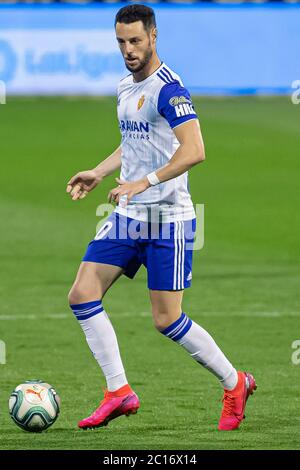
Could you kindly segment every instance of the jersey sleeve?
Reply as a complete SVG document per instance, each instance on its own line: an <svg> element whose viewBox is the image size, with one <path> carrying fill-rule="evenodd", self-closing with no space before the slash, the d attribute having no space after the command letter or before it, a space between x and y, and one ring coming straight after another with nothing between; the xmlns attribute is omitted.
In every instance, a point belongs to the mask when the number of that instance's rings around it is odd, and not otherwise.
<svg viewBox="0 0 300 470"><path fill-rule="evenodd" d="M192 119L197 119L197 115L194 108L190 95L187 89L181 86L179 82L165 84L161 89L159 94L157 106L158 112L167 120L169 124L172 129L185 122Z"/></svg>

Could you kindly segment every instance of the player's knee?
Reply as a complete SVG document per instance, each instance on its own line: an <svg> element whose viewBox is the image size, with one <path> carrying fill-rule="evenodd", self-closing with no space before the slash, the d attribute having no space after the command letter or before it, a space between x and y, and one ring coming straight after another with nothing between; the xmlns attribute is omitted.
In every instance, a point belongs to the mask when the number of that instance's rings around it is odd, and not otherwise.
<svg viewBox="0 0 300 470"><path fill-rule="evenodd" d="M86 301L86 290L79 284L74 284L71 289L68 295L68 300L70 305L74 305L82 303Z"/></svg>
<svg viewBox="0 0 300 470"><path fill-rule="evenodd" d="M157 330L162 331L167 328L171 323L172 325L172 320L169 315L168 312L160 312L159 314L157 313L153 313L153 319L154 325Z"/></svg>
<svg viewBox="0 0 300 470"><path fill-rule="evenodd" d="M77 301L78 295L77 290L73 285L68 294L68 301L70 305L72 305L78 303Z"/></svg>
<svg viewBox="0 0 300 470"><path fill-rule="evenodd" d="M102 299L105 292L101 284L97 278L95 279L89 277L89 278L77 280L74 283L68 295L69 305L75 305L79 304L98 300Z"/></svg>

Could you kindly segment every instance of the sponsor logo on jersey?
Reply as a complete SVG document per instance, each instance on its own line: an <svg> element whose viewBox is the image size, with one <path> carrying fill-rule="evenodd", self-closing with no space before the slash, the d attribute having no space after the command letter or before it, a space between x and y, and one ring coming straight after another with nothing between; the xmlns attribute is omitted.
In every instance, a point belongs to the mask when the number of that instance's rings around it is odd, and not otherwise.
<svg viewBox="0 0 300 470"><path fill-rule="evenodd" d="M127 131L136 132L143 132L148 133L149 131L149 123L144 121L145 122L140 121L128 120L121 120L119 125L121 132Z"/></svg>
<svg viewBox="0 0 300 470"><path fill-rule="evenodd" d="M187 97L183 96L174 96L169 100L169 104L172 106L177 106L179 104L187 103L191 104L191 102Z"/></svg>
<svg viewBox="0 0 300 470"><path fill-rule="evenodd" d="M174 109L175 109L176 115L178 117L187 116L185 115L195 114L195 112L192 104L187 103L183 103L183 104L176 105Z"/></svg>
<svg viewBox="0 0 300 470"><path fill-rule="evenodd" d="M120 130L122 135L122 140L129 138L129 139L138 140L145 140L149 141L150 139L150 126L149 122L145 121L125 120L120 120L119 123Z"/></svg>
<svg viewBox="0 0 300 470"><path fill-rule="evenodd" d="M143 105L145 101L145 97L146 96L142 95L139 100L138 102L137 109L139 111Z"/></svg>

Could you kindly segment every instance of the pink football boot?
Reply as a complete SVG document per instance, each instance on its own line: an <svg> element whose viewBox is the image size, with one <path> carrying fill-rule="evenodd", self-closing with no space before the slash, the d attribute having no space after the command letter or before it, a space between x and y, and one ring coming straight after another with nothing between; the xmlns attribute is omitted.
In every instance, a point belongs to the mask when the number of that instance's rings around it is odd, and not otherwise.
<svg viewBox="0 0 300 470"><path fill-rule="evenodd" d="M238 382L235 388L230 391L225 389L224 392L223 403L223 407L219 424L218 429L224 431L230 431L239 428L241 422L245 417L244 413L248 397L253 394L257 387L254 377L250 373L238 371Z"/></svg>
<svg viewBox="0 0 300 470"><path fill-rule="evenodd" d="M79 428L84 429L91 429L107 425L108 422L122 415L128 416L131 414L135 414L140 406L140 403L137 395L133 391L129 385L126 385L114 392L105 391L104 397L99 406L92 415L84 419L78 423Z"/></svg>

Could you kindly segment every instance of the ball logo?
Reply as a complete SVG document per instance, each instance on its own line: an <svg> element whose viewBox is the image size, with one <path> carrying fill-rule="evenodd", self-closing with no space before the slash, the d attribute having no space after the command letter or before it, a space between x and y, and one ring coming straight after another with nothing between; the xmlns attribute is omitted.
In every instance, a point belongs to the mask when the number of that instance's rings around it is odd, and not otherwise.
<svg viewBox="0 0 300 470"><path fill-rule="evenodd" d="M169 104L172 106L177 106L178 104L187 103L191 103L191 102L187 97L183 96L174 96L169 100Z"/></svg>
<svg viewBox="0 0 300 470"><path fill-rule="evenodd" d="M143 105L145 101L145 97L146 96L142 95L139 100L138 102L137 109L139 111Z"/></svg>
<svg viewBox="0 0 300 470"><path fill-rule="evenodd" d="M38 403L44 399L45 391L44 389L39 387L35 385L33 385L32 388L30 388L26 389L25 394L26 392L26 400L33 404L37 404Z"/></svg>

